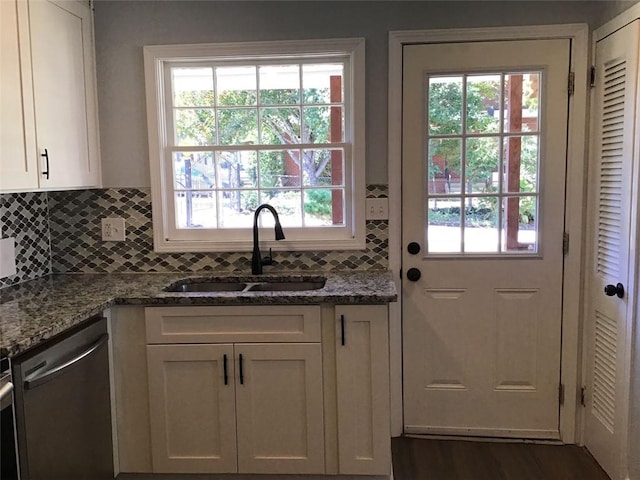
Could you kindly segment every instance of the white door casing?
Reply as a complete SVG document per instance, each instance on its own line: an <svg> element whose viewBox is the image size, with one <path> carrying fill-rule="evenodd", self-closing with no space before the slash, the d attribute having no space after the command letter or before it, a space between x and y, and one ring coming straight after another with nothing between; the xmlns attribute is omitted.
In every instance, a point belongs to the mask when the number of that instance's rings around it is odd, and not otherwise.
<svg viewBox="0 0 640 480"><path fill-rule="evenodd" d="M403 154L403 270L422 268L422 279L414 283L403 281L405 432L545 438L558 438L558 399L562 302L562 243L568 95L567 86L570 44L568 40L533 41L404 46ZM535 68L542 72L542 115L539 226L539 255L511 256L507 258L437 258L422 255L426 246L424 202L425 177L423 173L425 141L424 88L425 72L454 72L521 71ZM424 247L420 255L408 255L406 245L414 240Z"/></svg>
<svg viewBox="0 0 640 480"><path fill-rule="evenodd" d="M595 85L593 97L592 136L592 159L590 163L589 243L587 269L587 306L585 331L586 373L584 440L587 447L613 480L625 476L629 384L634 290L632 284L633 270L629 267L635 263L631 247L634 238L633 199L637 197L632 180L637 176L637 152L635 152L638 84L638 57L640 37L640 19L596 42L595 49ZM605 295L604 287L620 283L625 291L622 297Z"/></svg>

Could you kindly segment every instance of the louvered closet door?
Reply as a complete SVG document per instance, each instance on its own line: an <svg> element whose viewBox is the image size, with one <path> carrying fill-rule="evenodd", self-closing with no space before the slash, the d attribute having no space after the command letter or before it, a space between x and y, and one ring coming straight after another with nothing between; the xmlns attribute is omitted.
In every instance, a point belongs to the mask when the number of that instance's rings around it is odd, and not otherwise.
<svg viewBox="0 0 640 480"><path fill-rule="evenodd" d="M590 178L590 257L587 328L587 351L588 369L586 395L587 409L585 440L587 447L613 480L621 478L625 452L629 373L625 371L628 364L631 316L629 291L620 299L616 294L609 296L604 293L605 286L621 284L628 288L631 271L630 240L633 187L632 178L635 139L634 120L637 97L637 64L640 24L639 20L596 43L596 86L592 127L593 139Z"/></svg>

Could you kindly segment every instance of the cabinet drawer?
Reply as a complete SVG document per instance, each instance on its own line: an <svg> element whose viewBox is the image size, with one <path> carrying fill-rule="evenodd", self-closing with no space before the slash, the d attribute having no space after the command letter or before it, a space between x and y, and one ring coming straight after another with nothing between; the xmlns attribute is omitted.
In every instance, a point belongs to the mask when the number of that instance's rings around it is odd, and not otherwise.
<svg viewBox="0 0 640 480"><path fill-rule="evenodd" d="M145 309L146 330L147 344L185 343L282 342L320 342L321 337L320 314L320 306L222 306L218 307L150 307Z"/></svg>

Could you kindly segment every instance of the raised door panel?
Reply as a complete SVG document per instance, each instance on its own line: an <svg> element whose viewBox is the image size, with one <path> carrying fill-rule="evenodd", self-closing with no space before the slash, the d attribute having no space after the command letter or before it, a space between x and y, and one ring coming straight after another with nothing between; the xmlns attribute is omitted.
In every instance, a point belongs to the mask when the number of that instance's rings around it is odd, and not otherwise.
<svg viewBox="0 0 640 480"><path fill-rule="evenodd" d="M233 473L237 472L236 452L235 399L234 390L233 347L229 345L149 345L147 349L149 380L150 418L153 471L157 473Z"/></svg>
<svg viewBox="0 0 640 480"><path fill-rule="evenodd" d="M7 191L33 189L38 187L37 163L33 107L30 46L28 28L28 8L26 0L6 0L0 2L0 191Z"/></svg>
<svg viewBox="0 0 640 480"><path fill-rule="evenodd" d="M40 188L46 188L98 186L100 176L97 158L97 133L95 111L95 89L93 51L93 40L91 11L88 5L74 1L31 0L29 6L31 36L34 94L38 152L40 156L46 153L48 157L48 167L46 160L42 160L42 173L40 177Z"/></svg>
<svg viewBox="0 0 640 480"><path fill-rule="evenodd" d="M336 352L339 470L339 474L374 475L388 475L391 470L390 419L389 394L388 313L387 306L336 306L337 341Z"/></svg>
<svg viewBox="0 0 640 480"><path fill-rule="evenodd" d="M235 344L235 357L239 369L236 381L238 449L238 472L243 473L302 474L321 474L325 472L322 370L322 357L320 344Z"/></svg>

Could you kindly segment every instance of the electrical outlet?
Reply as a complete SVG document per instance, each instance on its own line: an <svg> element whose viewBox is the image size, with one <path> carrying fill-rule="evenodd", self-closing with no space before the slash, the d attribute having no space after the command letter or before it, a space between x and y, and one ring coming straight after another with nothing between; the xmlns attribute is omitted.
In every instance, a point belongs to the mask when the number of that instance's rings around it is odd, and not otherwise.
<svg viewBox="0 0 640 480"><path fill-rule="evenodd" d="M0 278L4 278L16 274L15 247L15 237L9 237L11 238L0 239Z"/></svg>
<svg viewBox="0 0 640 480"><path fill-rule="evenodd" d="M384 220L388 219L388 198L366 198L366 220Z"/></svg>
<svg viewBox="0 0 640 480"><path fill-rule="evenodd" d="M103 218L101 222L102 222L102 241L125 241L125 220L122 218Z"/></svg>

